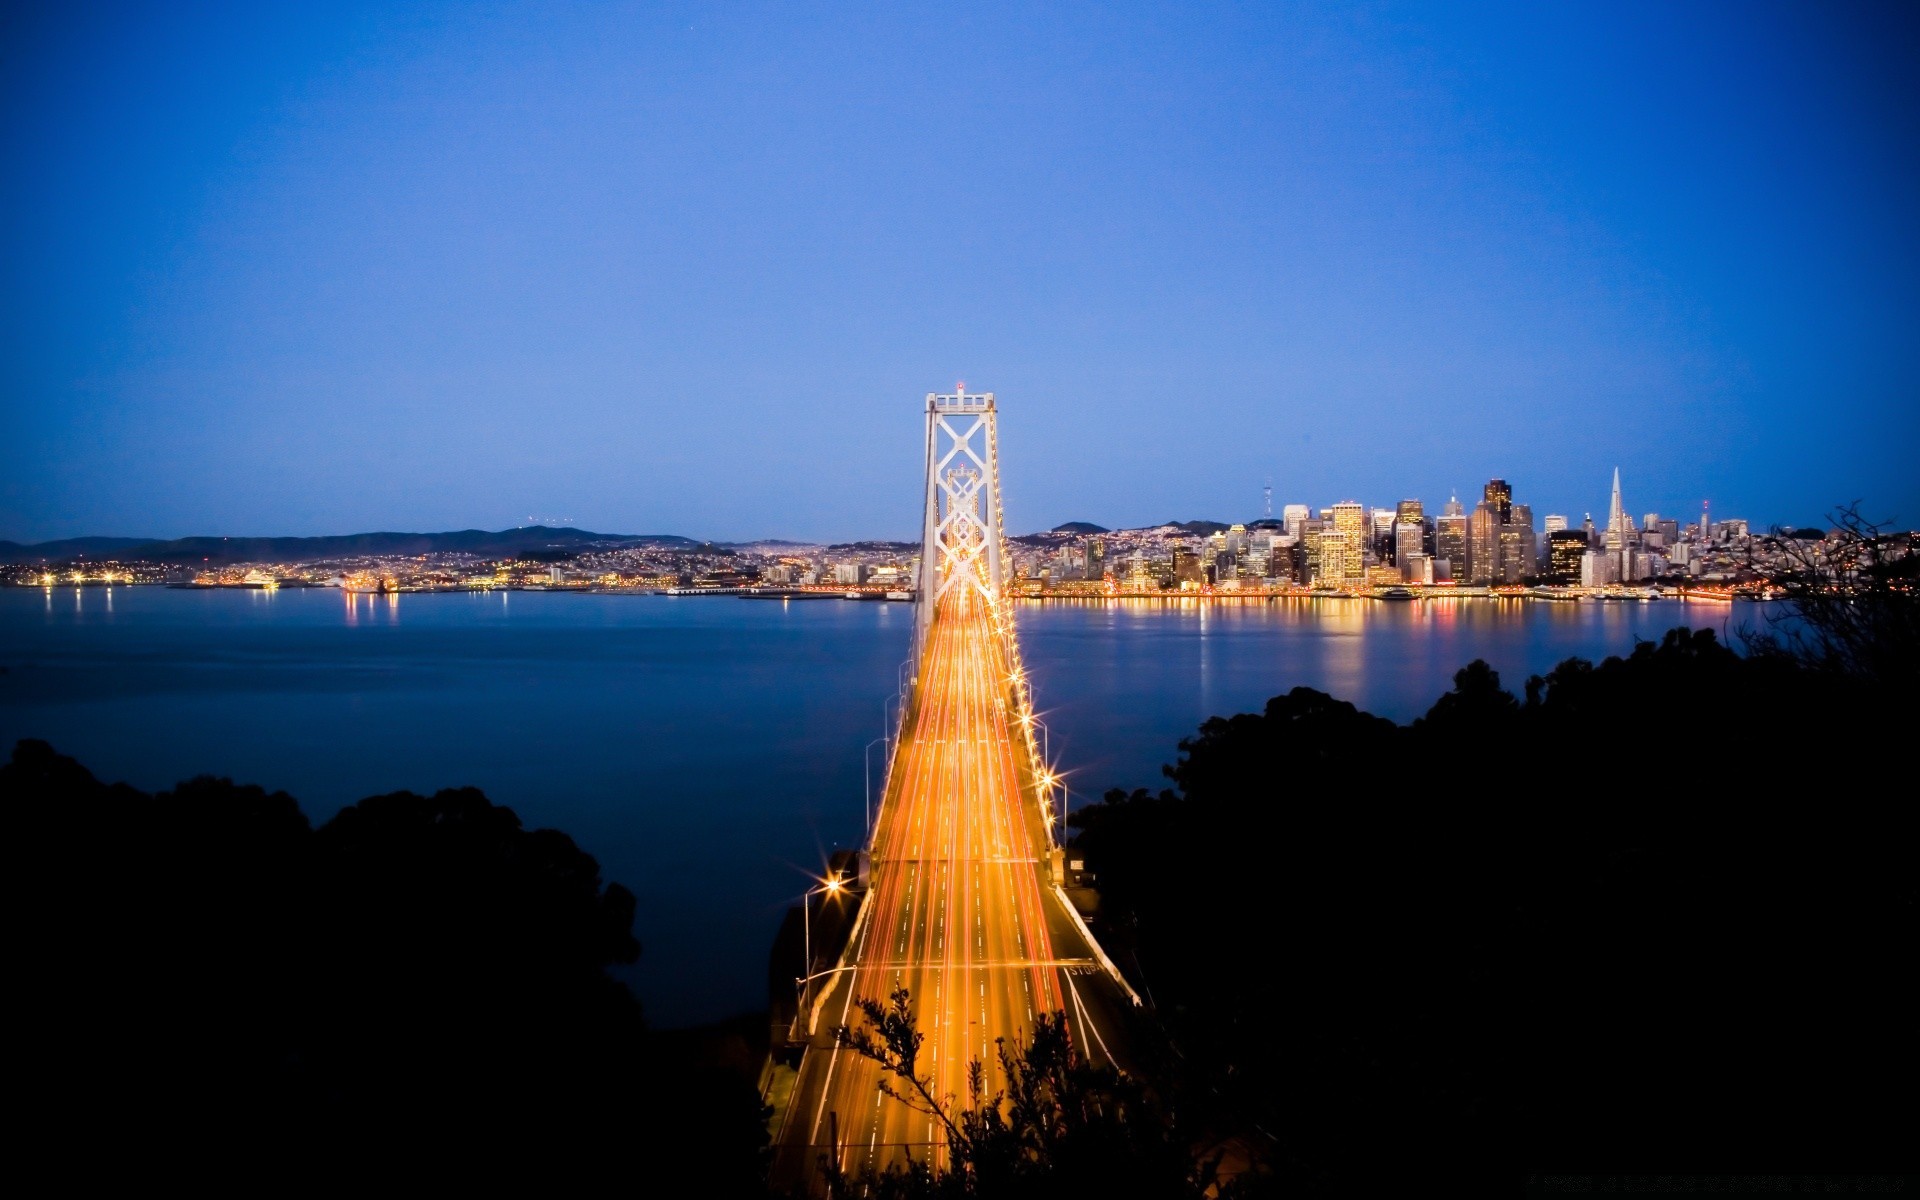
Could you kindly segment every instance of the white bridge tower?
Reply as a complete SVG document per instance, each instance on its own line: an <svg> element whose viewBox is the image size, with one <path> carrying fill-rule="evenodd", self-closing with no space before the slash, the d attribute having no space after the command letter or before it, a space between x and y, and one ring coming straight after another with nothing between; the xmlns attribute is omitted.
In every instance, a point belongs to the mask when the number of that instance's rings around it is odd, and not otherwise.
<svg viewBox="0 0 1920 1200"><path fill-rule="evenodd" d="M922 548L917 583L914 659L916 675L939 600L955 588L979 588L991 606L999 604L1008 579L999 475L994 393L966 393L961 383L954 394L928 394L926 398L926 477Z"/></svg>

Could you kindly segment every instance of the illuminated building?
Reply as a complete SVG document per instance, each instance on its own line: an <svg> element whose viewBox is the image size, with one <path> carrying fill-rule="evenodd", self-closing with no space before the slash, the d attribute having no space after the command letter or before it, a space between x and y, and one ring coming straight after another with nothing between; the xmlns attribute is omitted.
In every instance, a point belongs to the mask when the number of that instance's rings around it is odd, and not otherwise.
<svg viewBox="0 0 1920 1200"><path fill-rule="evenodd" d="M1548 549L1548 574L1556 581L1562 583L1574 583L1580 581L1582 560L1590 548L1584 531L1562 529L1547 533Z"/></svg>
<svg viewBox="0 0 1920 1200"><path fill-rule="evenodd" d="M1485 486L1482 500L1468 520L1467 555L1467 580L1474 584L1512 583L1536 573L1536 549L1530 506L1512 504L1510 484L1501 479L1492 479Z"/></svg>
<svg viewBox="0 0 1920 1200"><path fill-rule="evenodd" d="M1334 529L1342 535L1342 559L1343 575L1336 577L1326 562L1326 546L1323 538L1322 554L1323 576L1330 580L1357 583L1365 579L1364 551L1368 543L1368 522L1365 508L1357 502L1347 501L1334 505L1331 511Z"/></svg>
<svg viewBox="0 0 1920 1200"><path fill-rule="evenodd" d="M1370 543L1374 556L1383 561L1392 562L1395 551L1393 541L1395 518L1395 511L1387 509L1374 509L1371 513L1371 526Z"/></svg>
<svg viewBox="0 0 1920 1200"><path fill-rule="evenodd" d="M1504 479L1493 479L1488 481L1483 490L1483 502L1494 506L1502 523L1507 522L1510 518L1512 499L1512 488Z"/></svg>
<svg viewBox="0 0 1920 1200"><path fill-rule="evenodd" d="M1423 506L1420 500L1402 500L1396 507L1393 523L1392 560L1395 564L1403 563L1411 556L1423 555L1428 551L1431 534L1424 518Z"/></svg>
<svg viewBox="0 0 1920 1200"><path fill-rule="evenodd" d="M1536 574L1538 568L1536 544L1530 506L1521 504L1510 505L1510 518L1499 530L1499 552L1496 582L1514 583Z"/></svg>
<svg viewBox="0 0 1920 1200"><path fill-rule="evenodd" d="M1498 574L1500 547L1500 532L1505 523L1504 515L1499 504L1489 499L1477 504L1468 521L1467 582L1477 585L1493 582Z"/></svg>
<svg viewBox="0 0 1920 1200"><path fill-rule="evenodd" d="M1434 552L1436 577L1441 574L1441 564L1445 564L1449 579L1464 580L1466 575L1469 521L1455 495L1450 498L1441 516L1435 521L1435 548Z"/></svg>
<svg viewBox="0 0 1920 1200"><path fill-rule="evenodd" d="M1637 540L1637 531L1632 520L1627 514L1622 498L1620 475L1617 466L1614 472L1608 522L1604 536L1604 547L1613 552L1634 544Z"/></svg>
<svg viewBox="0 0 1920 1200"><path fill-rule="evenodd" d="M1181 549L1175 549L1172 556L1173 576L1177 583L1198 583L1203 581L1205 577L1200 560L1192 551Z"/></svg>
<svg viewBox="0 0 1920 1200"><path fill-rule="evenodd" d="M1300 545L1303 549L1306 574L1308 580L1317 580L1322 573L1322 538L1326 528L1326 523L1318 519L1311 518L1303 522L1300 538Z"/></svg>
<svg viewBox="0 0 1920 1200"><path fill-rule="evenodd" d="M1320 568L1317 583L1323 587L1343 587L1351 576L1363 575L1363 570L1355 571L1349 567L1349 558L1358 559L1360 555L1353 552L1345 530L1336 527L1322 530L1319 535L1319 550Z"/></svg>

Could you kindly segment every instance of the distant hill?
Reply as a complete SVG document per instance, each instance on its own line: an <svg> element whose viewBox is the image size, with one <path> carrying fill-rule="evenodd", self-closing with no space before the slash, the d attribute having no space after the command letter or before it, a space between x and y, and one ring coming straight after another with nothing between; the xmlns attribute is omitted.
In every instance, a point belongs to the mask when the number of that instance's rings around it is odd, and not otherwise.
<svg viewBox="0 0 1920 1200"><path fill-rule="evenodd" d="M379 532L317 537L194 537L166 540L115 538L77 538L33 544L0 542L0 563L63 562L79 558L176 563L301 562L369 555L416 555L465 552L483 557L507 556L526 552L577 549L611 545L654 545L691 548L702 543L677 535L628 535L599 533L566 527L527 526L494 532L474 529L435 533Z"/></svg>
<svg viewBox="0 0 1920 1200"><path fill-rule="evenodd" d="M1232 527L1228 524L1214 521L1202 520L1194 520L1185 522L1167 522L1162 528L1177 528L1187 533L1201 535L1210 535L1217 532L1224 532Z"/></svg>
<svg viewBox="0 0 1920 1200"><path fill-rule="evenodd" d="M1053 527L1051 532L1056 533L1079 534L1095 534L1112 532L1108 529L1085 521L1071 521Z"/></svg>
<svg viewBox="0 0 1920 1200"><path fill-rule="evenodd" d="M829 552L838 551L848 551L905 554L919 551L921 547L918 542L910 542L879 540L863 540L847 543L836 543L825 547Z"/></svg>
<svg viewBox="0 0 1920 1200"><path fill-rule="evenodd" d="M0 539L0 563L49 561L63 561L77 557L104 558L131 547L151 544L151 539L108 537L80 537L35 544L24 544Z"/></svg>

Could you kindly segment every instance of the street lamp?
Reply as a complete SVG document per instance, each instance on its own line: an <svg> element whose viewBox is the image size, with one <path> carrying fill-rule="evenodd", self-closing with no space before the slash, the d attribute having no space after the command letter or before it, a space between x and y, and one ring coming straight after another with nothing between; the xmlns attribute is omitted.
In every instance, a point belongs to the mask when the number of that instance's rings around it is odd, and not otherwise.
<svg viewBox="0 0 1920 1200"><path fill-rule="evenodd" d="M822 882L820 886L806 890L802 897L803 921L803 951L805 958L803 969L801 1007L803 1014L809 1008L811 999L813 971L813 961L811 953L810 922L811 896L818 894L837 896L845 885L839 873L835 873ZM811 1021L809 1017L809 1033L811 1033Z"/></svg>

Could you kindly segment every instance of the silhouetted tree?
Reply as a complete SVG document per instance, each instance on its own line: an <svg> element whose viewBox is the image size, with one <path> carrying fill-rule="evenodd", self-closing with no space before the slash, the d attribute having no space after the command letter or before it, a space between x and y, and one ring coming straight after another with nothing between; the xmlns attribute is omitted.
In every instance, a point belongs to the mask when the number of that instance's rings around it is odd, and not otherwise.
<svg viewBox="0 0 1920 1200"><path fill-rule="evenodd" d="M1857 500L1832 515L1833 528L1819 541L1806 538L1807 531L1776 530L1760 541L1755 553L1768 567L1767 573L1785 605L1785 617L1771 620L1766 630L1747 634L1750 647L1758 653L1784 655L1815 669L1848 675L1907 696L1920 675L1920 563L1911 534L1892 532L1888 524L1863 518Z"/></svg>
<svg viewBox="0 0 1920 1200"><path fill-rule="evenodd" d="M1742 1162L1806 1166L1898 1144L1880 1086L1887 1064L1916 1065L1889 948L1914 942L1914 885L1898 849L1910 843L1908 783L1883 784L1872 768L1902 732L1875 692L1784 658L1733 654L1707 631L1678 631L1597 665L1573 659L1530 681L1519 701L1484 662L1471 664L1423 718L1401 728L1305 688L1271 700L1263 713L1211 720L1182 745L1170 791L1115 793L1075 814L1076 843L1101 883L1100 935L1154 1001L1170 1096L1190 1128L1242 1138L1290 1190L1375 1193L1436 1185L1501 1186L1523 1170ZM1808 747L1806 729L1830 730L1821 748Z"/></svg>
<svg viewBox="0 0 1920 1200"><path fill-rule="evenodd" d="M557 830L524 831L515 815L472 789L372 797L314 831L289 796L203 777L156 796L100 782L42 742L22 741L0 773L0 804L26 948L18 997L34 1035L11 1083L69 1180L188 1180L273 1192L304 1184L352 1185L373 1177L429 1184L569 1188L614 1178L725 1197L760 1194L765 1114L749 1081L699 1066L648 1034L637 1001L606 969L637 958L631 893L600 881L597 864Z"/></svg>
<svg viewBox="0 0 1920 1200"><path fill-rule="evenodd" d="M883 1093L940 1123L950 1162L938 1172L923 1158L884 1172L845 1177L831 1154L821 1158L830 1191L836 1196L1025 1198L1065 1200L1135 1196L1172 1198L1223 1194L1215 1159L1198 1159L1173 1116L1138 1079L1084 1063L1074 1051L1062 1012L1037 1016L1030 1042L996 1040L996 1057L1005 1088L988 1094L982 1062L971 1062L966 1100L938 1093L932 1077L919 1074L920 1033L906 988L897 988L885 1003L869 997L856 1001L866 1024L835 1029L837 1043L881 1066Z"/></svg>

